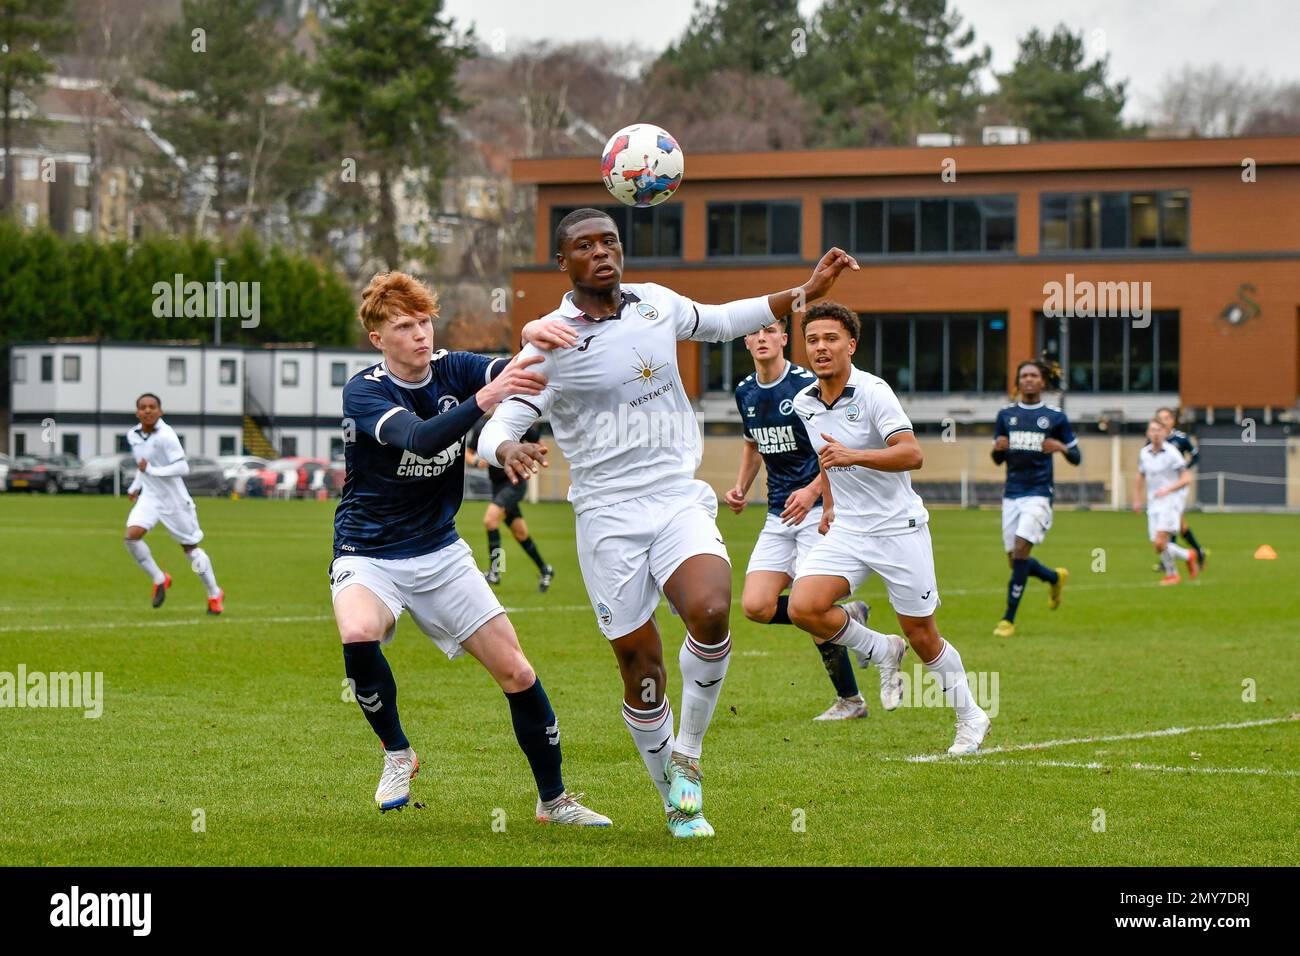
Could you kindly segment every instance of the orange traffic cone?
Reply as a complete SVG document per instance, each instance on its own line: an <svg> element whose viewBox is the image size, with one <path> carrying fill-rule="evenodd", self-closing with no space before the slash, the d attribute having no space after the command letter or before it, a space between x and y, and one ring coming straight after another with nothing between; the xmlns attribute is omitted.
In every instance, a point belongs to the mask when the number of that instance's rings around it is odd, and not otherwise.
<svg viewBox="0 0 1300 956"><path fill-rule="evenodd" d="M1255 551L1254 558L1257 560L1277 560L1277 554L1275 550L1268 544L1263 544Z"/></svg>

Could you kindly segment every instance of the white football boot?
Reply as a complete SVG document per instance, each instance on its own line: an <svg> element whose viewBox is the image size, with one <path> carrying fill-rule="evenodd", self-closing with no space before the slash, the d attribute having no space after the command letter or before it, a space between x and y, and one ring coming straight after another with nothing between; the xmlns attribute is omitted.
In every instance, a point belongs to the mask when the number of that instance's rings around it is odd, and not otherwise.
<svg viewBox="0 0 1300 956"><path fill-rule="evenodd" d="M868 717L868 708L862 696L858 695L851 698L838 697L832 705L819 715L812 719L815 721L838 721Z"/></svg>
<svg viewBox="0 0 1300 956"><path fill-rule="evenodd" d="M885 658L875 662L879 672L881 705L885 711L893 711L900 706L903 695L903 680L900 670L900 664L907 651L908 644L902 637L895 635L888 635L891 648Z"/></svg>
<svg viewBox="0 0 1300 956"><path fill-rule="evenodd" d="M418 772L419 766L418 758L411 747L398 751L384 751L384 768L375 796L375 801L381 812L405 806L409 802L410 781Z"/></svg>
<svg viewBox="0 0 1300 956"><path fill-rule="evenodd" d="M539 822L591 827L609 827L613 822L607 817L584 806L579 801L583 793L573 794L566 792L552 800L543 802L539 796L536 807L536 818Z"/></svg>
<svg viewBox="0 0 1300 956"><path fill-rule="evenodd" d="M969 720L959 720L956 725L956 736L953 744L947 752L952 755L968 755L977 752L988 733L992 721L985 712L981 710L976 718Z"/></svg>

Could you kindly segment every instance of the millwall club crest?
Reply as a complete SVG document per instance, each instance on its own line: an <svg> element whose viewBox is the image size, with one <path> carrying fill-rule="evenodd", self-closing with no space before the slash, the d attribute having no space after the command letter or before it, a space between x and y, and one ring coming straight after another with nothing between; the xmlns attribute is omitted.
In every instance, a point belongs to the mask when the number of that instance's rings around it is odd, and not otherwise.
<svg viewBox="0 0 1300 956"><path fill-rule="evenodd" d="M1009 425L1013 426L1017 425L1017 416L1009 416Z"/></svg>
<svg viewBox="0 0 1300 956"><path fill-rule="evenodd" d="M781 415L790 415L793 411L793 399L784 399L779 406L779 411Z"/></svg>
<svg viewBox="0 0 1300 956"><path fill-rule="evenodd" d="M845 411L845 417L848 422L853 423L857 422L859 420L861 412L859 406L855 403L848 405Z"/></svg>
<svg viewBox="0 0 1300 956"><path fill-rule="evenodd" d="M658 317L658 312L653 306L646 302L639 302L636 307L637 312L644 318L652 321Z"/></svg>
<svg viewBox="0 0 1300 956"><path fill-rule="evenodd" d="M438 407L438 414L444 414L459 405L459 400L453 396L445 395L439 400Z"/></svg>
<svg viewBox="0 0 1300 956"><path fill-rule="evenodd" d="M1050 421L1047 416L1040 416L1037 420L1037 424L1040 429L1046 429L1049 427Z"/></svg>

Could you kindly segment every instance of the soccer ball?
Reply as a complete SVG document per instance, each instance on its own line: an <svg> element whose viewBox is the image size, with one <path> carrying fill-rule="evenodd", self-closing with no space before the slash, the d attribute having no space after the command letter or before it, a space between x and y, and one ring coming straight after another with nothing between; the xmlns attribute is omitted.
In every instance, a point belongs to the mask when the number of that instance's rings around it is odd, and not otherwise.
<svg viewBox="0 0 1300 956"><path fill-rule="evenodd" d="M654 206L670 198L682 182L684 171L684 154L674 138L660 127L650 124L634 124L618 131L609 139L602 153L601 175L606 188L621 203L642 208Z"/></svg>

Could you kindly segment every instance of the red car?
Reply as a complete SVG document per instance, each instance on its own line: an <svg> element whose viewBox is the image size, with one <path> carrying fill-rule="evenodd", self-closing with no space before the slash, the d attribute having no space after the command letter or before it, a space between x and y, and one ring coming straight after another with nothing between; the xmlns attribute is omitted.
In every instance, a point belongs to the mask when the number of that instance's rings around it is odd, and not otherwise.
<svg viewBox="0 0 1300 956"><path fill-rule="evenodd" d="M276 459L252 476L247 483L246 494L251 497L317 497L337 495L341 487L341 476L337 477L329 462L325 459L294 456Z"/></svg>

